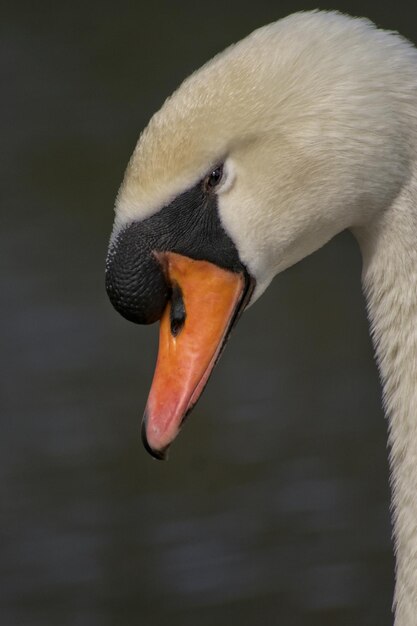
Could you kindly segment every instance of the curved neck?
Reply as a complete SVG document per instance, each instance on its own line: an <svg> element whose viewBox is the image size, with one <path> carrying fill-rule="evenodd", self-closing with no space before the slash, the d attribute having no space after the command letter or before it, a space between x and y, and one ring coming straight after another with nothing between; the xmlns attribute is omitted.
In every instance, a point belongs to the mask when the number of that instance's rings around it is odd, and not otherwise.
<svg viewBox="0 0 417 626"><path fill-rule="evenodd" d="M363 285L366 298L376 356L382 380L385 412L389 420L389 437L394 537L396 552L395 626L410 626L417 623L417 174L409 181L391 207L366 227L355 232L361 248L363 257Z"/></svg>

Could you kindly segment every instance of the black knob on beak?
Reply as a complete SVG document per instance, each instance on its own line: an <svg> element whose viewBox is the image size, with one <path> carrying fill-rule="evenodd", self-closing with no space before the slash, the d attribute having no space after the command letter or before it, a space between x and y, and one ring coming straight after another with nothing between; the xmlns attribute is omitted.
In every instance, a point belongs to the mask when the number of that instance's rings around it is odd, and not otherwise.
<svg viewBox="0 0 417 626"><path fill-rule="evenodd" d="M166 282L162 267L154 255L148 238L143 236L142 223L132 223L121 232L110 246L106 264L106 290L112 304L119 313L130 321L141 324L150 324L160 319L169 298L169 288Z"/></svg>

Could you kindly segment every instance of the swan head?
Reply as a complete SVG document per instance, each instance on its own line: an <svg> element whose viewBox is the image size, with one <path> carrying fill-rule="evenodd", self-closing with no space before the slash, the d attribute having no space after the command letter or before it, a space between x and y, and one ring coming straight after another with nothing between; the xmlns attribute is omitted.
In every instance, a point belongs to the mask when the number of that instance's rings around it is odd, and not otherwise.
<svg viewBox="0 0 417 626"><path fill-rule="evenodd" d="M161 459L204 387L230 331L243 309L261 295L276 274L313 252L345 228L363 226L392 202L408 175L414 143L404 120L416 91L416 50L399 36L376 29L371 23L330 12L299 13L260 29L222 53L189 77L155 114L140 137L130 161L116 201L115 218L107 262L106 283L111 302L126 318L143 324L161 320L160 349L156 371L145 414L143 436L147 449Z"/></svg>

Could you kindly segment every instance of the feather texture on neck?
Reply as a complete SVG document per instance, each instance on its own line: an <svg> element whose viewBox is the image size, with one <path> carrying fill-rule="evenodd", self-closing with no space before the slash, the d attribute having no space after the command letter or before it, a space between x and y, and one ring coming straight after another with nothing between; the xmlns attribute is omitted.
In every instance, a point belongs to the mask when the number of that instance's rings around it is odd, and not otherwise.
<svg viewBox="0 0 417 626"><path fill-rule="evenodd" d="M394 603L396 610L396 626L411 626L417 623L417 167L414 173L390 208L364 228L356 232L363 253L363 286L367 301L372 336L383 386L384 406L389 422L389 437L394 537L397 558L396 589Z"/></svg>

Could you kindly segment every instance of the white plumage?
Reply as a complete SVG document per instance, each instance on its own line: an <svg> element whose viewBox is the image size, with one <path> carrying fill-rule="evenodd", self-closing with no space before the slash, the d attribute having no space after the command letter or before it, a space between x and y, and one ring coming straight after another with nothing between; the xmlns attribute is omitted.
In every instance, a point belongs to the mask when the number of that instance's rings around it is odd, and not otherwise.
<svg viewBox="0 0 417 626"><path fill-rule="evenodd" d="M398 34L376 29L371 22L331 12L298 13L258 30L220 54L187 79L155 115L140 138L129 165L117 200L114 236L129 222L150 216L204 176L217 163L225 161L225 178L217 193L221 223L237 247L241 259L256 280L255 301L276 274L317 249L342 230L349 227L357 237L363 254L363 282L377 357L384 387L385 406L390 426L394 529L397 551L396 626L417 625L417 130L417 50Z"/></svg>

